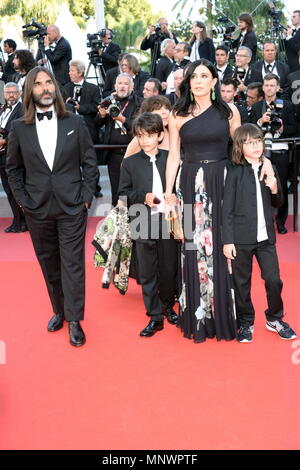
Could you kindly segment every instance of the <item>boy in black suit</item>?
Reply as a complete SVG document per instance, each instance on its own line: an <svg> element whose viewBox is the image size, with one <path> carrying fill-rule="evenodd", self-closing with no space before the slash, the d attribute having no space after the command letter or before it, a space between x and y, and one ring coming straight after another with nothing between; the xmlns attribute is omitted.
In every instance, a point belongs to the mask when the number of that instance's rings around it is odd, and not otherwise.
<svg viewBox="0 0 300 470"><path fill-rule="evenodd" d="M227 259L231 261L237 315L239 330L237 334L237 340L244 343L252 341L252 335L254 328L254 308L250 297L253 255L257 259L265 285L268 303L268 308L265 312L266 316L266 328L278 334L280 338L287 340L294 339L296 335L289 325L283 321L284 309L281 295L282 283L280 277L278 260L275 243L275 233L273 219L273 207L279 207L282 202L282 194L275 167L268 172L264 180L260 182L260 174L263 161L264 147L263 134L259 128L252 124L244 124L235 131L233 140L232 163L228 168L225 184L222 217L222 230L223 252Z"/></svg>
<svg viewBox="0 0 300 470"><path fill-rule="evenodd" d="M141 331L140 336L145 337L153 336L157 331L164 329L164 313L170 323L177 324L177 315L172 308L175 302L177 263L177 242L169 237L163 212L165 184L165 172L168 153L166 150L159 150L158 145L163 135L163 124L160 116L152 113L143 113L134 121L133 132L137 137L141 151L123 160L120 176L119 195L121 200L127 199L131 214L139 213L141 217L145 216L140 225L143 233L132 233L137 225L137 218L131 220L131 235L136 241L136 250L137 254L139 279L142 286L143 297L147 313L151 318L149 324Z"/></svg>

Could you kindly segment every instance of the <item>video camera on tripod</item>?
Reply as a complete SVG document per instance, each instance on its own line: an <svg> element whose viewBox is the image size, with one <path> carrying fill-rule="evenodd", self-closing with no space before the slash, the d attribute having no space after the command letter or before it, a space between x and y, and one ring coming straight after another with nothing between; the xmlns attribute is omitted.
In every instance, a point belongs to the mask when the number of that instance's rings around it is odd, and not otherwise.
<svg viewBox="0 0 300 470"><path fill-rule="evenodd" d="M265 150L265 156L269 159L271 156L273 139L278 131L282 126L283 99L276 99L276 101L272 102L267 105L267 112L270 116L270 122L264 122L261 128L264 134Z"/></svg>
<svg viewBox="0 0 300 470"><path fill-rule="evenodd" d="M89 59L92 64L100 64L102 63L102 59L100 55L99 54L99 49L103 49L103 39L106 35L106 28L102 29L98 32L93 34L87 34L87 44L86 42L87 47L92 49L88 52L88 55Z"/></svg>
<svg viewBox="0 0 300 470"><path fill-rule="evenodd" d="M47 37L47 26L43 23L38 23L35 18L32 18L30 22L29 23L22 26L23 30L22 33L24 38L31 39L37 39L39 48L43 51L45 47L44 46L44 39L46 35Z"/></svg>
<svg viewBox="0 0 300 470"><path fill-rule="evenodd" d="M236 26L231 24L229 18L226 16L222 16L217 19L217 21L222 25L218 26L217 26L212 29L212 33L216 35L223 35L223 38L222 45L225 45L230 51L230 58L234 57L233 45L234 39L232 35L236 29Z"/></svg>

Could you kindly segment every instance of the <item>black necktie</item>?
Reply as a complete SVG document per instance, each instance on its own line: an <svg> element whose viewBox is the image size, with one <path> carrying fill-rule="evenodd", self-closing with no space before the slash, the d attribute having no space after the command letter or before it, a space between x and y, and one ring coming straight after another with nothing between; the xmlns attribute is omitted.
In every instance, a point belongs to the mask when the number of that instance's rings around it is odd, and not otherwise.
<svg viewBox="0 0 300 470"><path fill-rule="evenodd" d="M51 120L53 115L53 112L51 111L46 111L48 112L41 113L37 112L37 117L39 121L43 120L45 116L46 116L48 120Z"/></svg>
<svg viewBox="0 0 300 470"><path fill-rule="evenodd" d="M268 64L266 67L268 73L272 73L273 68L272 68L271 64Z"/></svg>

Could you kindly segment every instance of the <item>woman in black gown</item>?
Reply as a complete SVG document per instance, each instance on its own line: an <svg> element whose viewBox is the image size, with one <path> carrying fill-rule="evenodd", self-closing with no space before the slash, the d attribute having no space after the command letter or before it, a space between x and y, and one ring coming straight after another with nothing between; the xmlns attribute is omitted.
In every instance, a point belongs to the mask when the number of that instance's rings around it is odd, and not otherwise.
<svg viewBox="0 0 300 470"><path fill-rule="evenodd" d="M236 107L225 104L221 99L217 71L209 61L203 59L190 64L180 88L181 95L170 117L169 125L170 137L170 149L166 173L166 203L171 206L176 202L176 196L171 194L180 161L180 146L183 146L184 158L177 180L177 194L183 210L183 219L185 239L182 245L182 290L180 298L180 313L178 325L182 330L185 337L192 339L196 342L202 342L209 338L233 340L236 332L234 306L227 262L222 252L221 237L221 210L226 164L228 160L228 144L229 138L240 124L240 116Z"/></svg>

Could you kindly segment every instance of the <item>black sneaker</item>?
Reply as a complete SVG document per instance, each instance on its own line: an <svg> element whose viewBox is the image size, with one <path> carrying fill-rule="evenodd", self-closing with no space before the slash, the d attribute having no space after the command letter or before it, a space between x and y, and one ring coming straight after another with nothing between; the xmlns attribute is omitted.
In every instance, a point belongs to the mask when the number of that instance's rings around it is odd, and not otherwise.
<svg viewBox="0 0 300 470"><path fill-rule="evenodd" d="M237 334L237 341L242 343L251 342L253 341L252 334L254 330L254 326L253 325L251 326L241 326Z"/></svg>
<svg viewBox="0 0 300 470"><path fill-rule="evenodd" d="M273 322L268 321L266 324L266 328L270 331L276 332L282 339L286 340L290 340L296 338L297 336L296 334L289 325L281 320L277 320Z"/></svg>

